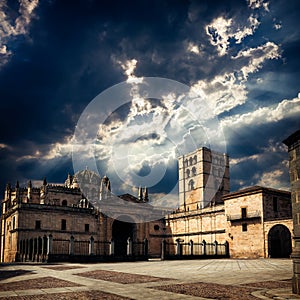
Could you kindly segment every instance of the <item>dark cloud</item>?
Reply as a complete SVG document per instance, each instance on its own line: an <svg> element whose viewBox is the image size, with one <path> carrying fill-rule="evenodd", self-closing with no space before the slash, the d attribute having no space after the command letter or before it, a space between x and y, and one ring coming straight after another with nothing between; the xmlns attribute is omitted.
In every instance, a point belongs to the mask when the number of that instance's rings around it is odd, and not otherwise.
<svg viewBox="0 0 300 300"><path fill-rule="evenodd" d="M250 75L246 84L248 91L246 104L235 107L232 111L219 116L223 117L255 110L259 107L275 104L285 99L292 99L299 93L299 61L298 55L299 43L299 1L290 1L288 5L283 1L270 2L270 11L248 9L246 1L128 1L82 1L69 2L63 1L42 1L35 10L35 16L31 21L28 34L11 39L7 44L13 53L9 60L0 70L1 113L0 126L0 142L8 146L1 150L1 164L0 187L3 188L5 182L29 178L40 179L46 175L50 181L58 182L64 179L68 171L72 172L71 156L46 158L55 143L64 143L67 137L71 136L81 113L89 102L103 90L127 79L118 61L123 62L134 58L138 61L135 71L135 76L155 76L173 79L189 85L201 80L212 80L215 76L240 71L242 60L232 60L232 55L236 55L240 50L259 46L268 41L279 44L283 52L281 59L264 62L262 69ZM254 155L267 145L268 140L280 141L299 127L298 118L290 118L269 125L248 127L237 130L233 128L225 131L229 155L235 158ZM242 24L253 13L257 14L260 24L255 33L244 38L240 44L231 43L227 55L220 57L216 49L210 42L204 27L217 17L234 18L235 24ZM233 168L231 177L240 179L250 184L257 179L257 173L262 174L277 160L283 160L282 156L271 155L263 164L245 163ZM161 183L153 188L153 192L160 192L162 186L167 186L177 180L176 165L172 165ZM107 121L124 120L129 108L124 106L122 110L114 112ZM200 48L200 55L188 50L190 43ZM18 9L17 5L9 3L10 9L16 13ZM273 27L276 22L282 26L278 31ZM115 185L122 183L116 179ZM233 187L239 187L237 182Z"/></svg>

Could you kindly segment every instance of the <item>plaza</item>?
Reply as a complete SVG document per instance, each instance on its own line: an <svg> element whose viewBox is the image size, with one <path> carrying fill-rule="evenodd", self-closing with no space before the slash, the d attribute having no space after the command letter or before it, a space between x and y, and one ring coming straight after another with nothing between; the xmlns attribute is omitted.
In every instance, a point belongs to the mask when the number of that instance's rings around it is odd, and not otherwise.
<svg viewBox="0 0 300 300"><path fill-rule="evenodd" d="M291 280L292 276L292 259L216 259L164 261L157 259L147 261L139 262L131 262L87 264L70 263L44 264L32 264L28 263L20 264L1 264L0 269L0 298L5 299L144 299L230 299L234 300L241 299L245 300L266 299L300 299L298 295L292 294Z"/></svg>

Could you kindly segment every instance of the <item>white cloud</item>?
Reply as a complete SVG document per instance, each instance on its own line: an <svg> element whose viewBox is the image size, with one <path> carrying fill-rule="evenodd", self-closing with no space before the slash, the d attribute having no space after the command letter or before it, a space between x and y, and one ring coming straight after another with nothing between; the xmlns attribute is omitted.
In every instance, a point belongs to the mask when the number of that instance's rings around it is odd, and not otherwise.
<svg viewBox="0 0 300 300"><path fill-rule="evenodd" d="M248 75L252 73L257 72L262 66L266 59L277 59L281 57L280 49L278 45L272 42L267 42L266 44L259 46L255 48L251 48L246 50L242 50L234 57L231 58L236 59L247 59L248 63L241 67L240 74L242 75L242 79L247 79Z"/></svg>
<svg viewBox="0 0 300 300"><path fill-rule="evenodd" d="M139 62L135 59L130 59L132 60L127 60L124 62L117 60L117 62L121 67L123 69L124 73L127 77L127 82L130 83L138 83L142 82L143 78L136 77L134 74L134 70L135 70L138 63Z"/></svg>
<svg viewBox="0 0 300 300"><path fill-rule="evenodd" d="M290 188L290 186L289 185L285 185L283 180L282 179L282 178L285 174L283 170L281 169L276 169L271 171L265 172L263 174L259 175L260 179L257 181L256 185L267 187L270 187L278 189L289 190Z"/></svg>
<svg viewBox="0 0 300 300"><path fill-rule="evenodd" d="M248 0L248 6L252 9L257 9L264 8L264 10L268 12L269 10L269 2L264 2L264 0Z"/></svg>
<svg viewBox="0 0 300 300"><path fill-rule="evenodd" d="M6 1L1 1L0 6L0 50L1 58L0 65L3 65L8 62L9 58L12 54L12 52L9 48L9 42L15 37L19 35L24 35L28 34L29 25L34 15L33 10L38 6L39 0L20 0L19 11L19 16L14 20L9 15L9 8ZM12 12L11 15L15 15Z"/></svg>
<svg viewBox="0 0 300 300"><path fill-rule="evenodd" d="M223 75L218 75L211 80L202 80L193 85L192 89L198 90L202 95L205 100L205 102L209 104L214 115L217 116L223 112L228 111L237 106L245 103L247 98L247 93L246 86L240 83L238 79L233 73L227 73Z"/></svg>
<svg viewBox="0 0 300 300"><path fill-rule="evenodd" d="M211 37L210 41L212 45L216 46L219 56L222 56L226 54L230 44L230 40L234 39L236 44L240 44L246 36L253 35L256 30L260 24L259 20L254 15L250 15L247 21L248 24L241 26L231 18L226 20L223 16L221 16L213 20L210 24L206 26L206 33Z"/></svg>
<svg viewBox="0 0 300 300"><path fill-rule="evenodd" d="M49 145L45 147L47 149L35 149L33 153L22 156L17 158L17 161L29 160L33 159L37 159L47 161L45 160L50 160L61 157L70 157L72 152L73 147L73 143L72 142L73 136L70 136L65 138L64 142L57 142Z"/></svg>
<svg viewBox="0 0 300 300"><path fill-rule="evenodd" d="M281 101L278 105L275 106L263 107L251 112L246 113L225 118L221 122L222 126L232 128L240 128L245 126L254 125L266 124L267 123L276 122L286 118L294 116L299 115L300 111L300 92L296 98L289 100L286 99Z"/></svg>
<svg viewBox="0 0 300 300"><path fill-rule="evenodd" d="M276 23L272 26L277 30L278 30L282 28L282 24L280 23Z"/></svg>
<svg viewBox="0 0 300 300"><path fill-rule="evenodd" d="M191 42L189 42L187 47L187 51L191 52L198 55L202 52L201 51L198 45L195 44Z"/></svg>

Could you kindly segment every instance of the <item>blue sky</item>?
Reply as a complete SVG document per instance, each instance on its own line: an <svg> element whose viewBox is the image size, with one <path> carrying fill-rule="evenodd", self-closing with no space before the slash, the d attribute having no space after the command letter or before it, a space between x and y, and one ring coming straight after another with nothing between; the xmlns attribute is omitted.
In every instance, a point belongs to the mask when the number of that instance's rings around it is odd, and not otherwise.
<svg viewBox="0 0 300 300"><path fill-rule="evenodd" d="M68 172L73 173L72 147L75 128L83 113L93 99L98 99L100 111L102 98L94 98L115 85L124 82L131 84L148 77L166 78L183 84L201 95L202 101L187 101L185 108L197 118L189 124L182 110L168 94L164 99L147 99L142 97L120 106L112 102L107 108L105 122L96 124L99 148L96 155L100 176L107 174L111 179L113 191L117 194L127 192L135 194L137 186L145 181L134 180L134 173L141 178L161 167L166 173L154 183L149 183L150 193L156 198L170 192L177 179L176 150L178 145L174 141L183 141L179 154L194 147L209 146L212 138L203 127L196 129L195 124L207 116L204 106L209 109L210 115L218 125L230 158L232 191L252 185L261 185L276 188L289 189L287 150L281 141L300 128L300 93L299 79L300 61L299 57L300 39L300 1L199 1L78 1L32 1L2 1L0 5L0 83L1 101L0 164L1 168L0 183L2 191L6 182L15 183L17 179L24 185L30 178L38 185L44 176L50 182L64 182ZM130 153L130 159L123 161L124 153ZM194 145L190 148L186 146L191 138Z"/></svg>

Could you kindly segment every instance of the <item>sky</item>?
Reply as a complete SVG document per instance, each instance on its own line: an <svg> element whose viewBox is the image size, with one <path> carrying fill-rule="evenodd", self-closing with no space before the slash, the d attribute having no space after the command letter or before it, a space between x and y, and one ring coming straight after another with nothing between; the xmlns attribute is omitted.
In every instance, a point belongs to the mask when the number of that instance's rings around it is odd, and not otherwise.
<svg viewBox="0 0 300 300"><path fill-rule="evenodd" d="M0 5L0 95L1 99L0 138L0 188L4 193L5 183L26 185L30 178L37 187L45 176L48 182L63 183L67 176L93 160L100 176L107 175L111 181L112 191L117 194L128 193L136 194L138 185L148 186L151 199L176 194L177 170L177 157L202 146L211 147L227 153L230 157L231 191L255 185L289 190L289 180L287 147L281 142L300 127L300 58L300 2L296 0L182 1L93 1L25 0L15 1L3 0ZM92 137L86 141L78 132L78 128L84 128ZM74 143L88 148L74 155ZM182 98L182 90L187 94L195 93L197 97ZM162 90L158 98L153 97L157 90ZM153 83L150 78L161 78ZM173 91L179 86L178 94Z"/></svg>

